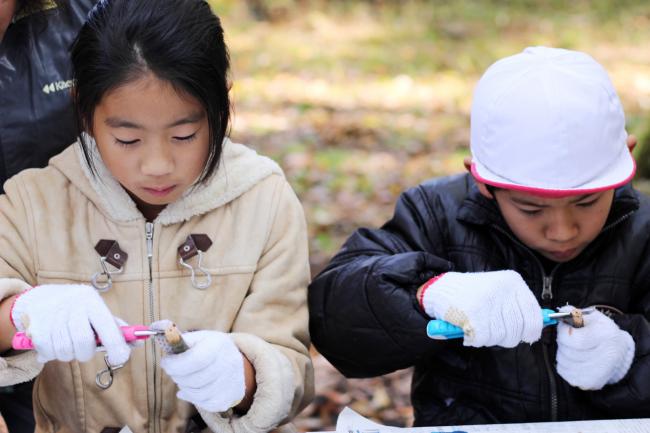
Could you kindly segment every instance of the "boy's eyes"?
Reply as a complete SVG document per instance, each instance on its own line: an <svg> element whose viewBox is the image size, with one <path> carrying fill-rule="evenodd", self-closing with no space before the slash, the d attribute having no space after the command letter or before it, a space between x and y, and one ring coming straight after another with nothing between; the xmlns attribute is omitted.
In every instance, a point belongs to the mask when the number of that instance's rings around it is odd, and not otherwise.
<svg viewBox="0 0 650 433"><path fill-rule="evenodd" d="M542 209L525 209L519 208L519 210L523 213L527 215L537 215L541 213Z"/></svg>
<svg viewBox="0 0 650 433"><path fill-rule="evenodd" d="M577 203L577 206L582 207L589 207L595 204L598 200L598 198L591 200L590 201Z"/></svg>
<svg viewBox="0 0 650 433"><path fill-rule="evenodd" d="M543 209L539 208L540 209L534 209L518 208L521 213L532 216L537 215L541 213ZM576 203L576 207L577 206L581 208L588 208L592 206L597 203L599 198L594 198L596 199L588 200L590 201Z"/></svg>

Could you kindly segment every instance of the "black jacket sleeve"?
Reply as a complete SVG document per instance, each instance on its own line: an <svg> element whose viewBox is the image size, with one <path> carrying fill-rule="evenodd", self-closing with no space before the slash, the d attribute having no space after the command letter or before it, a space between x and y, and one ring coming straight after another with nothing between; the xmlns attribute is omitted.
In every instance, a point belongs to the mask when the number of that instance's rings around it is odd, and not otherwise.
<svg viewBox="0 0 650 433"><path fill-rule="evenodd" d="M586 392L595 405L602 409L603 413L624 413L628 417L636 416L641 417L647 417L650 411L650 286L650 220L640 217L633 220L629 226L630 234L626 237L618 237L629 251L637 242L644 247L633 255L627 255L629 261L631 257L636 257L638 261L634 271L630 277L632 281L632 291L625 314L614 315L613 319L620 327L631 335L635 343L635 355L630 369L622 380L612 385L607 385L600 391ZM641 216L645 215L650 204L648 197L637 195L641 203L640 207L637 213Z"/></svg>
<svg viewBox="0 0 650 433"><path fill-rule="evenodd" d="M451 264L440 254L434 254L441 237L437 222L423 191L417 187L403 194L399 199L393 218L379 230L360 229L351 236L326 269L315 278L309 289L310 329L312 340L318 350L347 377L366 377L379 375L411 366L433 349L437 343L426 336L426 325L429 319L419 308L415 296L418 287L434 275L451 269Z"/></svg>
<svg viewBox="0 0 650 433"><path fill-rule="evenodd" d="M650 294L646 294L641 300L633 300L631 304L642 307L639 313L614 316L614 319L620 328L630 333L635 343L635 355L631 366L625 377L618 383L606 386L601 390L589 393L593 402L607 413L624 413L628 416L647 417L650 412L650 388L649 383L650 371L650 316Z"/></svg>

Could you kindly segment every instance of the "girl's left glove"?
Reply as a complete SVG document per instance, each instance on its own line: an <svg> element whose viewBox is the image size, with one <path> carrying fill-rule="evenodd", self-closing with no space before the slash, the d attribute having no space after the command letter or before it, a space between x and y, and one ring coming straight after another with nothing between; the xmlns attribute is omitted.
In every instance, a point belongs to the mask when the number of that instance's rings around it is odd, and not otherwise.
<svg viewBox="0 0 650 433"><path fill-rule="evenodd" d="M609 384L617 383L625 376L631 366L635 351L635 342L629 333L619 328L614 321L599 311L595 311L584 316L584 328L574 328L563 322L558 322L557 335L558 352L556 357L558 374L570 384L584 390L598 390ZM563 306L560 311L570 311L575 307L569 306Z"/></svg>
<svg viewBox="0 0 650 433"><path fill-rule="evenodd" d="M237 405L243 398L245 394L244 362L243 356L228 334L216 331L201 330L182 334L183 338L190 348L183 353L166 355L161 361L161 366L179 387L178 398L187 401L200 408L210 412L223 412Z"/></svg>

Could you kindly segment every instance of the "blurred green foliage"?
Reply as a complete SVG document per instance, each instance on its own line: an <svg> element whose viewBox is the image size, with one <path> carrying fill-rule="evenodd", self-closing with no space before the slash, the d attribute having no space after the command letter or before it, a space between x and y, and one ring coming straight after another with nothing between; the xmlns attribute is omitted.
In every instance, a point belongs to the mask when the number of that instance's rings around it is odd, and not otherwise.
<svg viewBox="0 0 650 433"><path fill-rule="evenodd" d="M639 134L637 147L634 152L637 163L637 187L647 194L650 194L650 117L648 115L644 130Z"/></svg>
<svg viewBox="0 0 650 433"><path fill-rule="evenodd" d="M313 270L319 270L352 231L359 226L379 226L390 217L398 193L428 178L463 171L462 159L469 154L469 113L472 89L482 72L498 58L513 54L530 45L548 45L587 51L606 67L622 99L631 133L641 134L648 129L650 94L650 4L648 0L594 1L525 0L503 1L348 0L211 0L214 9L222 18L232 59L234 114L232 137L279 161L304 205L310 232ZM636 150L642 169L642 156L642 145Z"/></svg>

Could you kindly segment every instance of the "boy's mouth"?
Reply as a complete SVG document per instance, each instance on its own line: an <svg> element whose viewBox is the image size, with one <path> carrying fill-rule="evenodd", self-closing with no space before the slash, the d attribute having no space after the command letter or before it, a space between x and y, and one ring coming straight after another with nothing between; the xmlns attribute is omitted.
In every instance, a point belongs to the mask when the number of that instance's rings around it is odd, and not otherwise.
<svg viewBox="0 0 650 433"><path fill-rule="evenodd" d="M574 257L575 256L578 249L577 248L573 248L571 249L555 251L549 251L548 254L553 258L558 261L565 261L570 259Z"/></svg>

